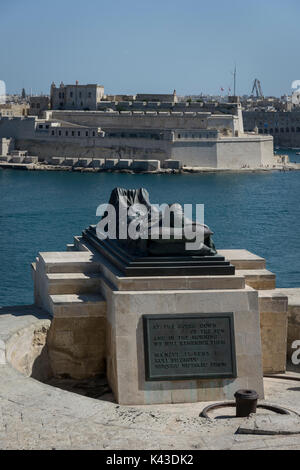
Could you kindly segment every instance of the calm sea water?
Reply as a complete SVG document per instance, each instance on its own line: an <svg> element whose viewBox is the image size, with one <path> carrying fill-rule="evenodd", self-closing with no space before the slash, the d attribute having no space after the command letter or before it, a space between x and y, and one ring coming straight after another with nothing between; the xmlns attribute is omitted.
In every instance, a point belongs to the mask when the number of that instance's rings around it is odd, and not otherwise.
<svg viewBox="0 0 300 470"><path fill-rule="evenodd" d="M145 187L149 191L151 202L205 203L205 222L215 231L214 240L217 248L237 249L242 248L247 249L267 259L267 267L277 273L277 286L282 287L291 287L300 286L300 172L233 174L148 175L132 175L122 174L55 172L28 172L0 169L0 305L11 305L33 303L33 289L30 271L30 265L39 251L64 251L66 243L71 243L74 235L80 234L84 228L98 220L95 215L96 207L101 203L107 202L112 189L117 186L128 188Z"/></svg>

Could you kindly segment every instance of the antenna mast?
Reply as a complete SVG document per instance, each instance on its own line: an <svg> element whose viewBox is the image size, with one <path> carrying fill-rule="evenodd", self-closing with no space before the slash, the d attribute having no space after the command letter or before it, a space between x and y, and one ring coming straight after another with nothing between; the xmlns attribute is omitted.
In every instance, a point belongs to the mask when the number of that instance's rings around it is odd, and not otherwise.
<svg viewBox="0 0 300 470"><path fill-rule="evenodd" d="M234 77L234 96L236 96L236 66L235 64L234 75L233 73Z"/></svg>

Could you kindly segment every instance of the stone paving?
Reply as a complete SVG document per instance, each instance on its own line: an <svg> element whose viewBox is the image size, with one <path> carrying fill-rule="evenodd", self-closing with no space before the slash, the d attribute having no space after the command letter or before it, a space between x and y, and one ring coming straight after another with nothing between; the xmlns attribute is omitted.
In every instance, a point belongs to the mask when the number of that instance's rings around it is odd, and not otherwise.
<svg viewBox="0 0 300 470"><path fill-rule="evenodd" d="M199 413L209 403L140 406L132 407L117 405L110 394L105 394L99 399L92 399L47 385L20 373L3 360L0 366L0 449L104 449L108 450L155 449L177 450L182 449L200 450L209 449L259 449L263 450L276 449L300 449L300 435L279 436L236 434L237 430L245 420L236 418L210 419L199 418ZM265 378L266 402L286 407L300 414L300 382L290 380ZM15 312L2 309L0 317L0 342L9 337L10 331L15 334L17 330L46 319L38 319L36 315L30 315L28 310L17 316ZM300 376L297 372L290 372L295 376Z"/></svg>

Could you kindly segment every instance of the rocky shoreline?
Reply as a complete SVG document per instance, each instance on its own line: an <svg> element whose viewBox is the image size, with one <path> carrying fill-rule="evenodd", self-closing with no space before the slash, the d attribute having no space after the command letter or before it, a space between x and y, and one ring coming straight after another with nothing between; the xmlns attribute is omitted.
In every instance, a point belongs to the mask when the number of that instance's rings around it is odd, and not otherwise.
<svg viewBox="0 0 300 470"><path fill-rule="evenodd" d="M0 162L0 169L10 169L30 171L62 171L86 173L114 173L137 174L180 174L203 173L255 173L275 171L284 171L282 172L300 170L300 164L294 164L278 165L273 167L253 168L228 169L205 167L184 167L180 169L174 169L144 170L136 171L129 169L114 169L90 168L75 166L52 165L43 163L31 163L27 164L19 163L4 163Z"/></svg>

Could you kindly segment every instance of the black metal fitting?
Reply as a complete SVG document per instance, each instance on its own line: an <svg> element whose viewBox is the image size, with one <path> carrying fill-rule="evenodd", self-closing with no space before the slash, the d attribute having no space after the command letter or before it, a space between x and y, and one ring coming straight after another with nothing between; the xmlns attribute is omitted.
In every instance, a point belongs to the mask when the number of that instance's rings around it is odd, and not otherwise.
<svg viewBox="0 0 300 470"><path fill-rule="evenodd" d="M251 413L256 413L258 396L257 392L254 390L238 390L235 394L234 396L236 400L236 417L248 417Z"/></svg>

